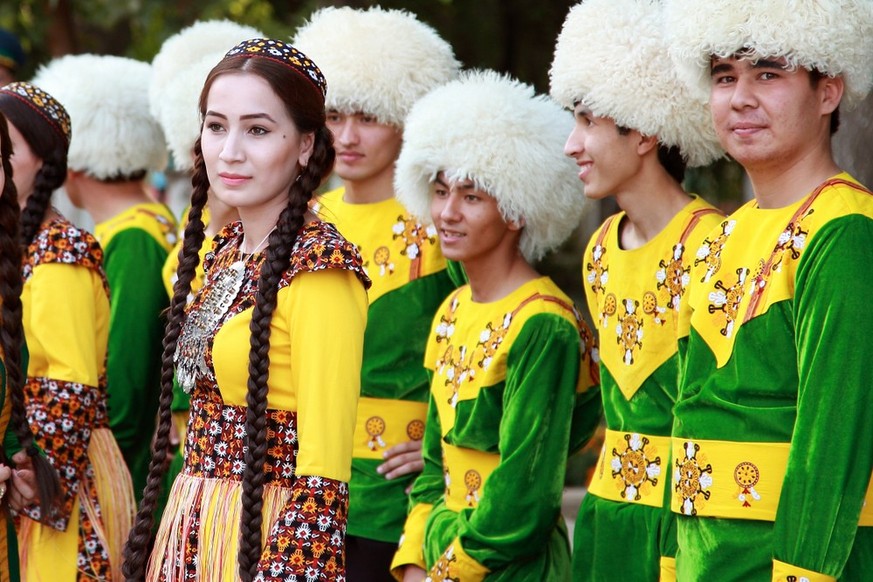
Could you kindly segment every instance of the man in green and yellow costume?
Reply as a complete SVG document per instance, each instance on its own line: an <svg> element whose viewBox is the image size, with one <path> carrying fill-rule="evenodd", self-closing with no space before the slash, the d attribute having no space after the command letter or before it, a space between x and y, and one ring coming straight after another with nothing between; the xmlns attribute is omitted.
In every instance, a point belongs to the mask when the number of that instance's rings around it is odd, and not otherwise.
<svg viewBox="0 0 873 582"><path fill-rule="evenodd" d="M423 362L431 378L424 446L425 468L414 483L403 537L392 564L397 580L527 581L568 579L570 570L570 551L561 509L566 464L569 453L582 447L598 425L601 411L592 334L569 299L550 278L539 274L533 264L564 241L578 224L585 204L581 188L573 173L573 162L561 154L561 145L572 125L569 114L545 96L537 96L532 87L492 71L470 72L423 97L410 112L397 174L398 197L423 221L428 215L439 233L444 256L462 264L470 282L448 296L433 318Z"/></svg>
<svg viewBox="0 0 873 582"><path fill-rule="evenodd" d="M558 39L551 74L551 95L574 112L576 123L563 151L577 162L586 197L597 201L612 197L621 209L594 232L583 256L583 281L589 307L599 335L601 387L606 425L605 443L577 517L574 533L573 579L580 582L621 579L653 582L675 580L676 527L669 508L670 436L678 387L680 320L688 315L685 296L695 252L706 233L719 223L723 215L698 196L686 193L682 187L686 165L705 165L721 152L705 106L684 87L669 59L659 4L644 0L587 0L570 10ZM606 28L610 35L597 34Z"/></svg>
<svg viewBox="0 0 873 582"><path fill-rule="evenodd" d="M326 100L327 126L332 132L337 153L335 171L343 185L318 197L315 208L323 220L334 223L342 234L359 248L372 285L368 292L369 304L351 479L346 549L348 582L390 581L389 564L402 531L408 500L407 491L422 466L420 449L427 409L427 375L421 364L430 323L440 304L456 286L440 247L435 230L413 217L395 197L393 180L407 113L419 97L456 76L459 65L450 46L433 29L408 12L375 8L361 10L344 7L320 9L297 31L294 44L318 63L328 80Z"/></svg>
<svg viewBox="0 0 873 582"><path fill-rule="evenodd" d="M703 4L690 0L672 0L667 7L667 29L671 35L671 51L691 86L710 103L713 125L725 150L745 168L755 197L710 232L696 254L687 300L692 311L673 430L672 507L678 515L678 580L830 582L868 580L873 570L873 509L867 493L873 467L873 372L869 335L873 322L867 299L873 282L869 251L873 246L873 194L835 163L831 146L840 113L862 100L873 84L873 4L867 0L713 0Z"/></svg>

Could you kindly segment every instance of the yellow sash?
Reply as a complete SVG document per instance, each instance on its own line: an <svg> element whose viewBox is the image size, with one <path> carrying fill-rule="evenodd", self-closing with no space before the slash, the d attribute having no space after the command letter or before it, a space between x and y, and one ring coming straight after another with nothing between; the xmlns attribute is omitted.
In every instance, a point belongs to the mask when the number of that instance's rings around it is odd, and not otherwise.
<svg viewBox="0 0 873 582"><path fill-rule="evenodd" d="M395 445L412 440L422 440L424 433L424 424L427 413L427 403L398 400L361 397L358 404L353 453L353 458L382 459L384 451Z"/></svg>
<svg viewBox="0 0 873 582"><path fill-rule="evenodd" d="M662 437L615 431L607 429L602 450L589 487L588 492L602 498L617 501L659 507L663 507L665 483L670 479L670 437Z"/></svg>
<svg viewBox="0 0 873 582"><path fill-rule="evenodd" d="M790 448L790 443L764 443L700 440L691 440L674 437L672 441L673 468L671 511L685 515L774 521L778 506ZM860 526L873 526L873 495L868 487L859 523Z"/></svg>
<svg viewBox="0 0 873 582"><path fill-rule="evenodd" d="M446 507L456 512L466 508L476 508L481 500L487 479L500 462L499 454L485 452L467 448L457 447L443 443L442 447L446 488Z"/></svg>

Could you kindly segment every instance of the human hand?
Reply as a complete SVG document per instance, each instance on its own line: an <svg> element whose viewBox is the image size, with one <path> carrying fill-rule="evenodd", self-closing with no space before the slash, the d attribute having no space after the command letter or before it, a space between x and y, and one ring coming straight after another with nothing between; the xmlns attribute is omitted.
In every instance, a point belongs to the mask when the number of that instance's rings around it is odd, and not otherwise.
<svg viewBox="0 0 873 582"><path fill-rule="evenodd" d="M405 475L415 473L419 473L423 470L422 444L422 440L412 440L401 443L390 448L383 453L384 462L376 468L378 473L384 475L386 479L393 479Z"/></svg>
<svg viewBox="0 0 873 582"><path fill-rule="evenodd" d="M403 578L403 582L423 582L426 578L427 574L425 570L417 566L413 565L407 565L405 568Z"/></svg>
<svg viewBox="0 0 873 582"><path fill-rule="evenodd" d="M15 465L14 470L11 466L0 465L0 488L3 492L0 499L5 497L10 507L15 510L19 510L38 501L38 489L32 461L26 451L22 450L12 456L12 460Z"/></svg>

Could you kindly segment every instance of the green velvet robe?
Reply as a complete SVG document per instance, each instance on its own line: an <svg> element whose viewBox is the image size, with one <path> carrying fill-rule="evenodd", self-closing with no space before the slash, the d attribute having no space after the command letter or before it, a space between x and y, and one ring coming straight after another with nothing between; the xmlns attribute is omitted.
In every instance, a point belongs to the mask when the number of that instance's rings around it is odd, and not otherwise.
<svg viewBox="0 0 873 582"><path fill-rule="evenodd" d="M137 501L141 497L147 477L159 398L162 345L165 324L162 313L169 304L160 272L176 237L175 220L169 210L161 204L140 204L132 207L112 218L95 226L95 235L104 250L104 267L110 290L110 322L106 372L107 376L108 406L110 426L130 472Z"/></svg>
<svg viewBox="0 0 873 582"><path fill-rule="evenodd" d="M669 438L673 421L672 409L678 392L678 320L689 315L683 298L696 251L707 232L720 223L723 215L700 198L693 198L655 237L637 249L625 250L620 247L620 225L626 214L622 212L609 219L593 235L583 257L583 278L590 312L596 323L600 350L601 391L607 430ZM675 518L669 508L670 459L669 448L663 448L651 460L659 474L652 478L665 485L660 507L629 501L621 501L600 497L590 491L585 496L576 520L573 549L573 579L579 582L620 579L638 581L659 581L661 558L674 558L677 549ZM606 440L602 460L609 488L622 481L621 475L612 476L610 468L615 442ZM640 330L640 339L629 344L624 332L629 325ZM631 316L624 306L628 300L637 305Z"/></svg>
<svg viewBox="0 0 873 582"><path fill-rule="evenodd" d="M364 260L364 265L373 283L368 293L370 301L364 343L364 353L361 374L361 394L363 398L422 403L420 423L424 421L428 392L428 376L421 364L431 322L438 307L457 286L442 254L435 234L411 219L402 205L393 198L371 204L349 204L343 200L345 189L339 188L325 194L318 199L318 211L321 218L336 225L341 234L358 247ZM352 477L349 483L349 510L347 534L395 544L401 536L408 500L406 490L417 475L411 474L388 480L375 469L384 462L380 454L398 442L389 442L375 447L380 458L359 455L361 443L356 443L356 453L352 463ZM380 416L390 424L394 419L380 409ZM367 441L367 435L357 432L355 439Z"/></svg>
<svg viewBox="0 0 873 582"><path fill-rule="evenodd" d="M873 467L873 373L869 337L873 322L868 300L873 283L870 255L873 244L873 196L843 173L815 193L784 209L760 209L754 200L740 209L707 238L699 253L687 299L693 311L672 435L683 440L703 439L734 442L791 443L774 521L742 519L742 506L730 517L680 515L678 526L679 553L677 557L678 580L774 581L774 560L820 574L811 580L865 580L873 570L873 530L857 525Z"/></svg>
<svg viewBox="0 0 873 582"><path fill-rule="evenodd" d="M449 297L437 313L425 357L425 365L433 374L424 445L425 468L414 484L404 536L392 567L395 575L403 565L414 564L430 570L435 580L444 575L466 580L521 581L570 579L570 552L560 509L568 452L582 446L592 434L600 418L599 392L596 383L596 366L592 362L590 333L566 297L549 278L542 277L524 284L508 296L494 303L474 303L468 286ZM449 489L470 487L465 475L452 474L455 468L444 469L443 449L446 445L490 454L498 464L477 489L468 491L469 506L455 512L446 503Z"/></svg>

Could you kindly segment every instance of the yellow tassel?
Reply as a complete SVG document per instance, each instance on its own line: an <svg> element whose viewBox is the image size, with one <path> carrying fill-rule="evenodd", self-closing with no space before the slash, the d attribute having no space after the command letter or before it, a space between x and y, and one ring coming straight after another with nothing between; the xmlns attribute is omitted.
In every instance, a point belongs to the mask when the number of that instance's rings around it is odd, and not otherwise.
<svg viewBox="0 0 873 582"><path fill-rule="evenodd" d="M109 553L113 580L122 580L122 553L135 516L136 506L131 478L120 450L109 428L100 428L92 431L88 452L94 471L97 500L100 506L99 516L91 500L83 492L88 490L84 482L79 490L79 499L84 509Z"/></svg>
<svg viewBox="0 0 873 582"><path fill-rule="evenodd" d="M158 580L162 573L167 582L184 581L184 559L186 544L194 524L190 509L200 507L200 523L197 531L198 547L199 580L203 582L237 582L242 485L240 481L217 479L207 479L189 476L183 472L174 481L158 532L148 568L147 580ZM265 543L273 526L290 498L291 489L268 484L264 489L262 538Z"/></svg>

